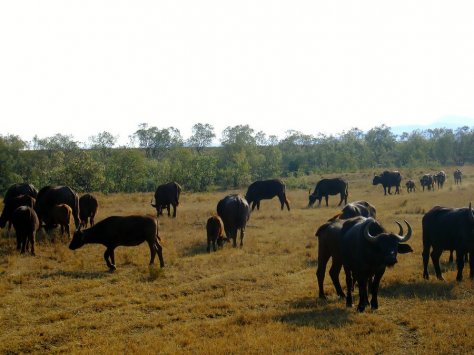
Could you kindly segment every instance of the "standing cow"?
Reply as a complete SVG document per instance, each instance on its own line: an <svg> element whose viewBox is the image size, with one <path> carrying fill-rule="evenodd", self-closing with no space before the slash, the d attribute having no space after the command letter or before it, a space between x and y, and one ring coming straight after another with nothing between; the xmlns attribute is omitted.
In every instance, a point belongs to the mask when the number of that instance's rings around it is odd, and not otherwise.
<svg viewBox="0 0 474 355"><path fill-rule="evenodd" d="M446 173L443 171L441 171L439 172L433 176L433 182L437 184L438 189L442 189L445 182L446 178Z"/></svg>
<svg viewBox="0 0 474 355"><path fill-rule="evenodd" d="M468 208L451 208L435 206L423 216L422 222L423 234L423 278L429 279L428 268L428 262L431 248L431 258L435 269L436 275L439 280L443 280L439 262L440 256L444 250L456 250L457 275L456 280L461 282L464 265L465 254L470 253L471 257L469 258L470 268L470 278L474 278L474 239L474 214L470 203Z"/></svg>
<svg viewBox="0 0 474 355"><path fill-rule="evenodd" d="M250 215L250 209L248 203L242 196L233 194L225 197L217 203L217 213L222 220L224 224L225 233L228 239L232 238L234 249L237 245L236 242L238 229L240 229L240 247L242 247L246 224Z"/></svg>
<svg viewBox="0 0 474 355"><path fill-rule="evenodd" d="M89 221L91 226L95 225L94 224L94 219L98 209L98 201L93 195L89 194L83 194L79 199L79 212L82 229L83 228L87 227Z"/></svg>
<svg viewBox="0 0 474 355"><path fill-rule="evenodd" d="M425 188L426 186L428 190L434 190L434 183L433 176L429 174L424 174L420 179L420 183L423 189L424 192Z"/></svg>
<svg viewBox="0 0 474 355"><path fill-rule="evenodd" d="M462 182L462 172L458 169L456 169L453 174L454 178L455 184L461 184Z"/></svg>
<svg viewBox="0 0 474 355"><path fill-rule="evenodd" d="M26 194L24 195L19 195L14 197L10 197L7 201L5 201L3 210L0 216L0 228L5 228L7 222L9 222L8 231L10 230L12 224L11 220L13 213L18 207L22 206L26 206L34 209L36 199Z"/></svg>
<svg viewBox="0 0 474 355"><path fill-rule="evenodd" d="M325 198L326 205L328 208L328 196L340 194L340 201L338 206L342 205L343 200L345 204L347 204L348 192L348 183L344 180L340 178L334 178L330 179L323 179L318 182L312 194L310 190L308 207L312 207L317 199L319 201L318 206L319 207L321 203L322 198Z"/></svg>
<svg viewBox="0 0 474 355"><path fill-rule="evenodd" d="M18 183L10 186L6 192L4 198L4 204L11 199L20 195L26 195L31 196L31 197L36 199L38 194L38 192L35 187L31 184L25 183Z"/></svg>
<svg viewBox="0 0 474 355"><path fill-rule="evenodd" d="M410 179L406 183L407 192L409 193L411 192L415 192L416 190L415 182L414 181Z"/></svg>
<svg viewBox="0 0 474 355"><path fill-rule="evenodd" d="M357 308L359 312L363 312L369 303L368 294L368 287L372 296L370 303L372 309L378 309L378 291L380 282L387 266L390 267L397 263L397 253L407 253L413 251L409 244L403 244L410 239L412 233L412 229L409 223L405 221L408 229L407 234L403 236L403 227L397 222L400 230L398 234L388 233L384 229L379 223L372 218L357 217L344 222L341 233L342 235L341 240L342 260L346 278L347 291L346 304L348 307L352 307L352 293L353 279L358 283L359 289L359 303Z"/></svg>
<svg viewBox="0 0 474 355"><path fill-rule="evenodd" d="M178 183L174 182L169 182L169 183L158 186L155 192L154 196L155 204L152 200L151 206L155 208L157 212L158 217L163 214L163 207L167 208L168 216L170 216L170 206L174 207L173 208L173 218L177 217L176 216L176 210L179 203L179 199L181 191L181 187Z"/></svg>
<svg viewBox="0 0 474 355"><path fill-rule="evenodd" d="M387 195L387 191L391 196L391 187L395 187L395 194L399 194L400 192L401 174L397 171L384 171L383 173L379 175L375 175L372 182L374 186L380 184L383 186L384 191L384 195Z"/></svg>
<svg viewBox="0 0 474 355"><path fill-rule="evenodd" d="M281 205L281 209L283 211L285 204L289 212L290 208L288 199L287 201L285 184L281 180L277 179L272 179L270 180L256 181L249 186L245 197L248 203L252 205L252 212L256 206L259 211L260 203L261 199L271 199L277 195Z"/></svg>
<svg viewBox="0 0 474 355"><path fill-rule="evenodd" d="M40 227L42 222L50 219L50 215L52 210L55 205L66 204L71 208L76 229L78 229L80 224L79 215L79 200L77 194L69 186L45 186L39 192L35 206L35 210L38 216L40 223Z"/></svg>
<svg viewBox="0 0 474 355"><path fill-rule="evenodd" d="M30 247L31 254L35 256L35 234L39 227L39 221L37 216L33 208L26 206L20 206L13 212L12 217L12 223L16 233L17 245L17 249L21 251L22 255Z"/></svg>
<svg viewBox="0 0 474 355"><path fill-rule="evenodd" d="M116 270L114 252L115 248L119 246L136 246L146 241L148 243L150 251L150 265L154 263L155 256L158 255L160 262L160 266L164 268L164 262L162 254L162 247L160 243L161 240L158 234L158 227L157 220L153 217L136 215L138 216L111 216L99 222L89 229L81 230L76 231L69 246L70 250L75 250L81 247L85 244L102 244L107 248L104 254L104 258L108 267L112 271Z"/></svg>

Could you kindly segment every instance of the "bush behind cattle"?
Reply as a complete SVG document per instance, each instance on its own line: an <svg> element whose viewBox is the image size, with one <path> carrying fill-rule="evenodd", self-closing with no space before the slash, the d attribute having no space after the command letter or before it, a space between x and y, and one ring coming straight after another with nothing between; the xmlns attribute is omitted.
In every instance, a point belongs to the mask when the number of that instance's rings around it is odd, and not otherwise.
<svg viewBox="0 0 474 355"><path fill-rule="evenodd" d="M265 208L252 216L247 225L245 247L234 250L228 242L221 251L210 255L206 252L205 223L215 211L217 201L227 193L245 193L245 189L222 192L188 193L183 195L178 219L160 219L159 226L167 268L149 267L148 245L116 249L117 273L108 273L104 267L103 246L90 246L73 254L64 242L51 244L38 236L36 258L19 256L12 239L0 238L0 340L0 353L40 352L144 353L154 349L162 353L319 353L346 354L349 350L359 354L391 353L463 353L474 347L474 338L470 337L474 324L470 313L474 300L471 281L455 282L456 268L447 263L448 253L442 255L441 265L446 281L422 280L421 217L435 204L466 207L466 201L474 201L473 166L464 166L464 184L457 186L449 178L444 189L430 194L402 194L388 198L369 184L373 173L368 171L343 175L351 185L351 200L364 199L377 206L377 218L390 230L397 230L393 220L409 220L415 231L410 243L415 251L402 257L396 267L385 272L380 291L381 305L378 311L358 315L338 299L329 276L325 282L327 301L318 300L315 273L317 261L317 241L314 236L315 229L341 210L334 205L323 209L306 209L309 189L290 189L292 213L283 213L276 208ZM101 205L97 222L110 215L157 214L150 204L150 193L106 194L95 193ZM313 187L320 175L303 176ZM421 169L413 169L405 176L422 176Z"/></svg>

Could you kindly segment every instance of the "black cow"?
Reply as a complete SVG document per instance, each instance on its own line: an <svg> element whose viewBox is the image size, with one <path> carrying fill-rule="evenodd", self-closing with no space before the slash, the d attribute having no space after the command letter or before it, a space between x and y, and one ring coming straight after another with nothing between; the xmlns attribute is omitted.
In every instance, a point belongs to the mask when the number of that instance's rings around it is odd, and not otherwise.
<svg viewBox="0 0 474 355"><path fill-rule="evenodd" d="M87 227L88 221L92 227L94 224L94 219L98 209L98 201L93 195L89 194L83 194L79 199L79 214L81 223L81 227Z"/></svg>
<svg viewBox="0 0 474 355"><path fill-rule="evenodd" d="M358 217L345 221L342 228L341 246L343 267L346 275L347 292L346 303L347 307L352 307L352 291L353 279L358 283L359 289L359 303L357 308L359 312L363 312L369 303L368 296L368 286L372 297L370 303L372 309L378 309L378 292L380 281L384 273L387 266L390 267L397 263L397 253L407 253L413 251L408 244L401 244L407 242L410 238L412 233L412 229L408 222L405 221L408 229L407 234L403 236L403 227L397 222L400 229L399 234L387 233L379 223L372 218Z"/></svg>
<svg viewBox="0 0 474 355"><path fill-rule="evenodd" d="M406 183L407 192L409 193L411 192L415 192L416 188L414 181L410 179Z"/></svg>
<svg viewBox="0 0 474 355"><path fill-rule="evenodd" d="M246 224L250 215L250 209L248 203L242 196L233 194L232 195L228 195L218 202L217 207L217 213L221 218L224 224L225 234L228 239L232 238L233 242L233 247L237 246L236 242L237 232L240 228L240 247L242 247Z"/></svg>
<svg viewBox="0 0 474 355"><path fill-rule="evenodd" d="M19 195L14 197L9 197L9 199L4 203L4 207L2 213L0 217L0 228L5 228L7 222L10 222L8 229L9 231L11 226L11 220L13 213L18 207L22 206L26 206L34 209L36 199L28 195Z"/></svg>
<svg viewBox="0 0 474 355"><path fill-rule="evenodd" d="M14 210L11 219L16 233L17 245L17 249L21 251L22 254L28 250L28 245L30 248L31 254L35 256L35 234L39 227L39 221L36 213L33 208L26 206L21 206Z"/></svg>
<svg viewBox="0 0 474 355"><path fill-rule="evenodd" d="M151 206L157 210L157 215L158 217L163 214L163 207L167 208L168 216L170 216L170 204L173 208L173 218L177 217L176 216L176 210L179 203L179 199L181 191L181 187L178 183L174 182L168 182L170 183L159 185L154 193L155 204L151 203Z"/></svg>
<svg viewBox="0 0 474 355"><path fill-rule="evenodd" d="M389 194L391 194L391 187L395 187L395 194L399 194L400 192L401 175L398 171L384 171L383 173L379 175L375 175L373 179L373 185L375 185L382 184L384 191L384 195Z"/></svg>
<svg viewBox="0 0 474 355"><path fill-rule="evenodd" d="M342 260L340 244L341 232L343 220L359 216L376 218L376 210L374 206L365 201L356 201L346 205L340 214L335 216L317 230L315 235L318 237L318 260L317 275L319 290L319 297L325 299L324 289L323 287L327 262L332 256L332 265L329 272L337 293L341 297L345 297L339 282L339 275L342 265Z"/></svg>
<svg viewBox="0 0 474 355"><path fill-rule="evenodd" d="M164 262L162 254L162 247L160 243L161 240L158 234L158 226L157 221L154 217L137 215L135 216L111 216L99 222L89 229L81 230L76 231L69 246L70 250L75 250L81 247L85 244L103 244L107 248L104 254L104 258L110 270L116 270L114 254L114 249L119 246L136 246L146 241L149 245L151 257L150 258L150 265L154 263L155 257L157 253L160 261L160 266L164 268Z"/></svg>
<svg viewBox="0 0 474 355"><path fill-rule="evenodd" d="M20 195L26 195L31 196L31 197L36 199L38 194L38 192L35 187L31 184L25 183L18 183L10 186L6 192L4 198L4 203L5 203L9 200Z"/></svg>
<svg viewBox="0 0 474 355"><path fill-rule="evenodd" d="M453 174L454 178L455 184L461 184L462 182L462 172L458 169L456 169Z"/></svg>
<svg viewBox="0 0 474 355"><path fill-rule="evenodd" d="M45 186L39 191L35 206L35 210L38 216L40 225L45 221L50 219L50 213L55 205L66 204L71 208L76 229L78 229L80 224L79 215L79 201L77 194L69 186Z"/></svg>
<svg viewBox="0 0 474 355"><path fill-rule="evenodd" d="M441 171L434 175L433 176L433 182L437 184L438 189L443 188L444 182L445 184L446 177L446 173L443 171Z"/></svg>
<svg viewBox="0 0 474 355"><path fill-rule="evenodd" d="M312 195L310 190L308 207L312 207L317 199L319 201L318 206L319 207L321 203L322 197L325 197L326 206L328 206L328 196L340 194L340 201L338 206L342 205L343 200L345 204L347 204L348 192L348 183L344 180L340 178L334 178L330 179L323 179L319 181L316 185Z"/></svg>
<svg viewBox="0 0 474 355"><path fill-rule="evenodd" d="M429 174L424 174L420 179L420 183L423 189L424 192L425 188L426 186L428 190L434 189L434 183L433 176Z"/></svg>
<svg viewBox="0 0 474 355"><path fill-rule="evenodd" d="M245 197L248 203L252 205L252 212L256 206L259 211L260 203L261 199L271 199L277 195L281 205L281 211L286 206L289 212L290 208L289 202L286 197L286 190L285 185L281 180L277 179L272 179L270 180L256 181L249 186Z"/></svg>
<svg viewBox="0 0 474 355"><path fill-rule="evenodd" d="M470 262L470 278L474 278L474 239L474 215L470 203L468 208L451 208L435 206L423 216L422 222L423 234L423 264L424 268L423 275L425 279L429 279L428 269L427 269L430 252L432 248L431 257L435 269L436 275L439 280L443 280L439 262L440 256L444 250L456 250L457 275L456 280L461 281L465 255L466 253L470 253L469 264Z"/></svg>

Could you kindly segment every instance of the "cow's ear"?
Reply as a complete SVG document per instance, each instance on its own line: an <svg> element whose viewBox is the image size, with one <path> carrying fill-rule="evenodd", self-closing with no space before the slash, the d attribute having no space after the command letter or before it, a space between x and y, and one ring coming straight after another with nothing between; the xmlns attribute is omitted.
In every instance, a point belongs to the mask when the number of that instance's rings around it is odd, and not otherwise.
<svg viewBox="0 0 474 355"><path fill-rule="evenodd" d="M413 252L413 250L410 245L406 244L398 244L398 253L402 254L406 253Z"/></svg>

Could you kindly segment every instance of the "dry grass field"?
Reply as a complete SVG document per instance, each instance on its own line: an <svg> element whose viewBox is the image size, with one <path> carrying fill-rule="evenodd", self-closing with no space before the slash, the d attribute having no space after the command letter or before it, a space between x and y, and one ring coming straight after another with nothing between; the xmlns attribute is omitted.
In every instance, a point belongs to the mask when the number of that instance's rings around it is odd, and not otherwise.
<svg viewBox="0 0 474 355"><path fill-rule="evenodd" d="M324 281L329 301L317 300L316 272L317 240L314 235L318 226L338 212L338 197L330 197L330 207L306 209L308 190L288 190L292 211L280 211L277 199L262 201L261 209L251 214L242 249L233 249L230 244L217 252L207 253L205 224L220 198L233 191L206 193L183 193L176 220L160 216L159 229L163 242L166 267L148 266L149 250L146 244L131 248L119 247L116 251L117 272L108 272L103 257L105 248L100 245L87 245L73 252L69 250L67 240L50 242L44 232L38 236L37 257L18 255L12 232L9 238L4 230L0 239L0 353L135 353L278 354L295 353L324 354L459 354L474 353L474 282L468 278L468 267L464 271L464 282L455 282L455 266L447 263L448 252L441 257L446 282L436 280L430 260L431 280L422 279L421 217L435 204L464 208L474 197L474 167L464 167L464 180L462 186L455 186L452 175L453 168L447 168L448 179L443 190L408 194L404 189L400 195L384 196L381 186L371 186L373 172L344 174L349 183L350 200L366 199L377 207L378 217L388 230L399 231L393 220L407 219L415 229L410 244L416 252L399 256L397 265L385 272L379 295L379 310L358 314L355 308L347 309L344 301L337 298L329 276ZM155 214L150 202L152 194L97 195L100 204L97 220L113 215ZM402 171L404 177L418 178L423 171ZM342 284L345 289L344 275L341 271Z"/></svg>

